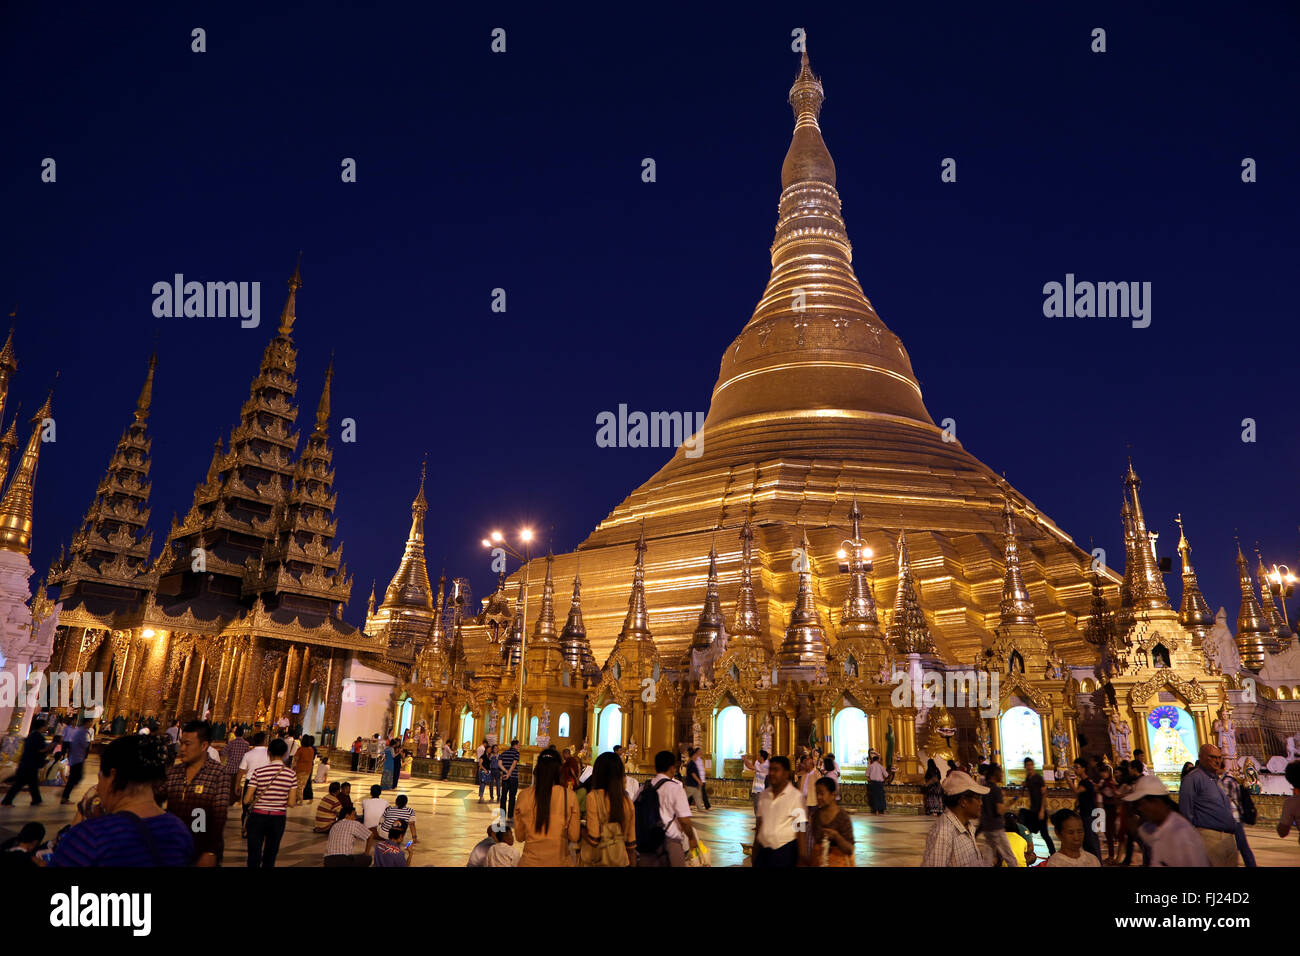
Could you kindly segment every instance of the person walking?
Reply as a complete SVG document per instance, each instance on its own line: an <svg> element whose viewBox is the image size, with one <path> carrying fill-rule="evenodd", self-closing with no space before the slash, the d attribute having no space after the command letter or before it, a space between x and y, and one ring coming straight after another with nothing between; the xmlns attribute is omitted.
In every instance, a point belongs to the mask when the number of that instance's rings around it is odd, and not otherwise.
<svg viewBox="0 0 1300 956"><path fill-rule="evenodd" d="M454 754L450 741L444 740L441 751L441 775L440 779L444 781L448 780Z"/></svg>
<svg viewBox="0 0 1300 956"><path fill-rule="evenodd" d="M622 762L610 752L598 756L587 786L585 821L582 828L581 865L593 867L613 867L636 866L637 859L634 805L626 794L624 782L625 768Z"/></svg>
<svg viewBox="0 0 1300 956"><path fill-rule="evenodd" d="M500 808L505 811L505 820L508 826L513 826L516 799L518 795L518 769L520 758L518 747L519 743L518 739L513 739L509 748L501 754L499 763L501 776L500 793Z"/></svg>
<svg viewBox="0 0 1300 956"><path fill-rule="evenodd" d="M1222 782L1224 762L1220 749L1212 744L1205 744L1200 748L1195 768L1184 776L1179 793L1178 810L1201 836L1212 867L1236 867L1239 863L1239 853L1236 834L1238 822L1234 816L1230 796Z"/></svg>
<svg viewBox="0 0 1300 956"><path fill-rule="evenodd" d="M401 755L401 744L399 738L393 737L383 751L383 768L380 785L381 789L396 789L399 779Z"/></svg>
<svg viewBox="0 0 1300 956"><path fill-rule="evenodd" d="M362 736L357 736L351 747L351 772L355 773L359 772L359 764L365 744Z"/></svg>
<svg viewBox="0 0 1300 956"><path fill-rule="evenodd" d="M964 771L950 770L942 781L944 812L935 821L928 834L921 863L922 867L983 867L988 865L978 845L976 824L982 812L982 799L990 788L978 784Z"/></svg>
<svg viewBox="0 0 1300 956"><path fill-rule="evenodd" d="M1023 761L1024 771L1023 792L1029 796L1029 806L1020 808L1018 815L1021 823L1031 834L1042 835L1049 857L1056 852L1049 830L1045 799L1045 781L1042 773L1036 769L1034 759L1027 757Z"/></svg>
<svg viewBox="0 0 1300 956"><path fill-rule="evenodd" d="M244 734L244 729L242 725L236 725L233 732L234 736L225 746L223 757L223 768L229 779L230 794L232 803L240 798L241 794L237 788L241 762L250 749L250 745Z"/></svg>
<svg viewBox="0 0 1300 956"><path fill-rule="evenodd" d="M878 754L872 754L870 759L867 771L869 799L872 815L884 815L887 809L885 785L889 775Z"/></svg>
<svg viewBox="0 0 1300 956"><path fill-rule="evenodd" d="M704 802L703 781L700 774L700 766L702 762L697 760L696 756L699 752L699 748L692 747L688 750L685 765L685 780L684 785L688 801L698 810L704 809Z"/></svg>
<svg viewBox="0 0 1300 956"><path fill-rule="evenodd" d="M797 865L801 856L807 857L806 847L801 851L800 842L806 832L809 815L803 793L791 782L791 770L788 758L779 755L769 758L768 786L760 796L757 804L752 853L753 868L793 868ZM812 798L816 800L815 784Z"/></svg>
<svg viewBox="0 0 1300 956"><path fill-rule="evenodd" d="M489 788L489 801L496 802L500 779L500 769L496 745L489 745L478 758L479 766L478 774L479 780L478 800L480 804L485 802L483 797L484 789Z"/></svg>
<svg viewBox="0 0 1300 956"><path fill-rule="evenodd" d="M258 731L252 738L252 745L239 762L239 790L241 806L241 837L247 838L247 820L249 808L244 799L247 795L248 779L254 771L270 763L269 749L266 745L267 736L265 732Z"/></svg>
<svg viewBox="0 0 1300 956"><path fill-rule="evenodd" d="M1073 766L1074 772L1070 779L1070 786L1076 796L1076 810L1084 824L1084 848L1101 860L1100 841L1096 826L1100 799L1086 759L1080 757L1075 760Z"/></svg>
<svg viewBox="0 0 1300 956"><path fill-rule="evenodd" d="M698 839L695 832L685 788L677 776L681 758L671 751L663 750L654 755L655 776L641 786L634 802L639 867L681 867L686 865L685 840L693 850L698 848Z"/></svg>
<svg viewBox="0 0 1300 956"><path fill-rule="evenodd" d="M247 822L247 868L273 868L286 825L288 805L296 784L295 772L283 763L289 746L283 738L276 738L268 747L269 762L253 771L248 776L247 787L243 800L249 811Z"/></svg>
<svg viewBox="0 0 1300 956"><path fill-rule="evenodd" d="M26 738L10 788L0 805L8 807L13 805L14 797L23 789L29 789L31 796L31 806L37 806L41 804L39 775L47 753L50 748L43 733L46 725L46 719L39 716L33 719L30 732Z"/></svg>
<svg viewBox="0 0 1300 956"><path fill-rule="evenodd" d="M168 769L166 777L167 811L192 828L194 839L194 866L211 867L221 865L224 849L224 832L230 803L229 794L230 779L221 763L209 758L208 749L211 743L211 724L194 719L183 726L179 741L179 762ZM195 826L199 820L203 826Z"/></svg>
<svg viewBox="0 0 1300 956"><path fill-rule="evenodd" d="M760 750L757 757L747 754L742 757L743 766L754 773L754 778L751 788L751 801L756 817L759 798L767 786L767 782L770 766L770 754L765 750Z"/></svg>
<svg viewBox="0 0 1300 956"><path fill-rule="evenodd" d="M815 866L850 867L854 865L854 837L850 815L839 806L835 796L838 785L837 779L828 773L815 783L818 804L811 818L810 834L811 840L803 843L809 852L805 860L808 865Z"/></svg>
<svg viewBox="0 0 1300 956"><path fill-rule="evenodd" d="M311 786L316 754L313 736L304 734L299 747L293 758L293 767L295 774L295 805L312 800L314 795Z"/></svg>
<svg viewBox="0 0 1300 956"><path fill-rule="evenodd" d="M1144 854L1152 867L1208 867L1212 865L1205 842L1196 829L1179 811L1163 783L1155 775L1145 775L1138 779L1131 792L1123 798L1134 807L1139 818L1146 824L1139 832L1145 844Z"/></svg>
<svg viewBox="0 0 1300 956"><path fill-rule="evenodd" d="M67 780L62 793L61 804L72 804L71 797L73 790L83 778L85 761L89 751L91 741L90 728L91 718L83 717L77 726L68 729L64 738L66 746L69 769Z"/></svg>
<svg viewBox="0 0 1300 956"><path fill-rule="evenodd" d="M1004 815L1010 807L1010 802L1004 798L1004 793L1000 785L1002 778L1001 768L997 763L986 764L985 777L988 792L982 798L979 832L984 839L986 864L990 866L1006 865L1013 868L1019 865L1009 843L1005 823Z"/></svg>

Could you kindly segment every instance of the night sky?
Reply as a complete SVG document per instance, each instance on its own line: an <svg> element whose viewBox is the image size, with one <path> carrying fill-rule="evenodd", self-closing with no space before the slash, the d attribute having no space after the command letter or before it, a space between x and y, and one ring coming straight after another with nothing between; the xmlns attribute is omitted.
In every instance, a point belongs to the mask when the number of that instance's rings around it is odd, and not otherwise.
<svg viewBox="0 0 1300 956"><path fill-rule="evenodd" d="M480 597L494 580L479 540L490 527L530 524L569 551L628 493L668 460L669 450L597 448L595 415L605 409L706 411L723 353L763 291L792 114L785 98L798 66L790 31L802 25L828 97L821 115L864 291L907 347L933 419L954 418L963 446L1006 477L1085 548L1093 537L1121 565L1120 481L1131 445L1149 521L1172 556L1183 512L1208 603L1238 611L1233 529L1270 561L1298 565L1297 293L1300 184L1296 7L1098 4L1065 12L1056 4L875 5L850 15L829 4L737 13L637 4L584 17L546 5L523 9L314 3L184 5L7 3L0 14L0 306L18 302L16 400L29 418L58 370L57 442L43 449L37 485L34 564L40 574L77 526L133 409L156 332L160 357L152 418L155 552L205 473L215 438L229 436L278 316L297 251L304 253L297 327L300 425L307 434L331 349L336 353L333 405L340 534L356 584L346 617L359 624L372 577L386 583L400 557L422 455L430 453L428 564L470 577ZM179 272L196 280L262 282L262 326L244 330L237 319L154 318L152 285ZM1091 281L1151 281L1153 323L1043 317L1043 285L1069 273ZM357 443L338 442L339 418L357 420ZM940 183L942 158L957 159L958 182ZM1107 53L1089 52L1093 27L1107 29ZM357 159L357 183L340 182L342 158ZM490 52L492 28L507 30L507 53ZM1242 158L1257 160L1258 183L1241 182ZM191 53L192 28L207 30L207 53ZM57 160L57 183L40 181L43 158ZM657 161L657 183L641 181L642 158ZM1258 442L1240 440L1245 417L1257 421ZM496 287L507 290L507 312L490 311Z"/></svg>

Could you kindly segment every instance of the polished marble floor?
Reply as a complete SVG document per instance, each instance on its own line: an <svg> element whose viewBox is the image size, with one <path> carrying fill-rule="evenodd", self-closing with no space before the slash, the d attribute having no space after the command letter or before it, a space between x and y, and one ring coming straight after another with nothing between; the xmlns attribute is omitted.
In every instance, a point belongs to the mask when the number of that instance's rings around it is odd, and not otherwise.
<svg viewBox="0 0 1300 956"><path fill-rule="evenodd" d="M414 862L418 866L464 866L471 847L483 837L494 816L494 803L478 803L477 788L461 783L402 778L397 793L406 793L415 812L418 840ZM891 814L879 816L855 812L856 866L917 866L932 819L913 815ZM748 862L742 846L753 839L753 818L750 806L715 806L711 811L695 815L697 831L710 850L713 866L743 866ZM291 810L277 866L320 866L326 838L311 832L315 803ZM52 832L72 820L74 807L60 805L58 788L43 786L44 803L38 808L30 807L26 793L18 796L12 808L0 809L0 838L9 837L27 820L40 820ZM1286 841L1278 838L1272 826L1250 827L1250 842L1260 866L1300 867L1300 846L1294 834ZM237 810L227 825L225 866L242 866L246 858L245 844L239 837ZM337 772L333 779L351 781L354 801L368 795L369 786L379 782L379 774ZM95 779L94 758L87 765L87 778L78 790L83 791ZM1035 838L1038 854L1046 853L1040 838ZM327 787L315 784L318 797ZM397 795L388 790L384 797L390 801Z"/></svg>

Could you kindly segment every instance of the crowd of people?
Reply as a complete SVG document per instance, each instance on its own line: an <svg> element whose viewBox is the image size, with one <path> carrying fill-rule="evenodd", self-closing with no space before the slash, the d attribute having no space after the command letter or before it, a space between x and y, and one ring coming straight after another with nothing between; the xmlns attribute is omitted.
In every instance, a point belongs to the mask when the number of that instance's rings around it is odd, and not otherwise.
<svg viewBox="0 0 1300 956"><path fill-rule="evenodd" d="M353 767L381 774L366 796L354 803L350 781L328 781L328 761L316 751L314 739L282 727L247 737L238 727L219 753L208 721L194 720L116 737L100 752L98 780L79 797L74 821L49 839L41 822L28 823L0 849L0 866L216 866L222 863L230 811L239 803L239 837L247 843L247 867L275 867L290 808L315 800L312 783L327 785L312 814L313 832L322 838L321 859L325 867L411 867L419 840L415 813L405 793L386 798L399 785L406 740L377 736L352 749ZM1028 758L1019 788L1004 788L1003 768L992 762L973 768L927 764L923 794L925 811L934 816L921 861L922 866L1031 866L1039 863L1033 837L1039 834L1047 847L1046 867L1130 865L1138 847L1143 866L1254 866L1245 827L1256 820L1251 794L1224 770L1223 755L1209 744L1185 771L1176 801L1138 754L1116 765L1081 757L1067 777L1076 805L1048 814L1044 776ZM702 751L657 752L653 777L639 784L627 771L620 746L585 765L581 755L547 746L535 758L529 787L520 788L521 753L516 739L503 751L485 741L474 754L480 804L486 792L498 811L467 859L467 866L708 866L709 854L692 820L712 807ZM741 758L753 775L751 863L756 868L854 865L855 837L850 812L840 805L840 769L834 755L802 750L794 759L761 751ZM40 786L53 755L64 763L63 802L68 803L84 769L94 725L84 720L58 728L53 741L45 738L46 720L36 718L2 804L8 807L24 788L41 804ZM1300 821L1300 761L1286 768L1294 793L1286 802L1277 831L1284 838ZM874 753L866 770L870 812L884 813L884 784L891 776ZM451 762L435 744L429 755Z"/></svg>

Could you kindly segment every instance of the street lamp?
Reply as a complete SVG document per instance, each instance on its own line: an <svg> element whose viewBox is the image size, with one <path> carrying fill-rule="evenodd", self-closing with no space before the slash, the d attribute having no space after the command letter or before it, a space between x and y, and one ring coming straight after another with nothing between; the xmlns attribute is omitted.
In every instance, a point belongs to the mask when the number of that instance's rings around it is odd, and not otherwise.
<svg viewBox="0 0 1300 956"><path fill-rule="evenodd" d="M519 537L523 547L523 553L510 546L501 530L493 530L489 537L482 540L482 545L487 548L499 548L522 563L525 571L521 620L521 639L519 651L518 683L516 713L517 727L513 736L524 740L523 708L524 673L525 659L524 655L527 631L527 604L530 580L531 545L534 532L529 528L524 528L519 531Z"/></svg>
<svg viewBox="0 0 1300 956"><path fill-rule="evenodd" d="M1290 632L1286 601L1293 594L1297 578L1286 565L1280 565L1274 564L1272 573L1266 576L1269 583L1270 590L1279 600L1285 625L1288 633Z"/></svg>

